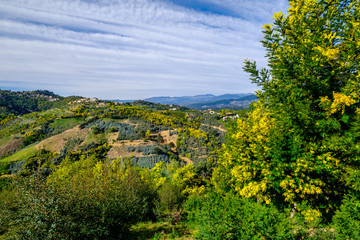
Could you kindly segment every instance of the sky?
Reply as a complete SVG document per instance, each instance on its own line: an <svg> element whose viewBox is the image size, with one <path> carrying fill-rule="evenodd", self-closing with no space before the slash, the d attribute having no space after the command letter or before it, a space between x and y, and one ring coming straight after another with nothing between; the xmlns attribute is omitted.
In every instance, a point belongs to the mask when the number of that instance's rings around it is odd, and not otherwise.
<svg viewBox="0 0 360 240"><path fill-rule="evenodd" d="M271 23L273 14L280 11L286 12L288 7L287 0L0 0L0 89L4 89L17 91L43 89L52 91L63 96L76 95L106 99L142 99L155 96L186 96L204 94L248 93L258 90L257 86L251 83L248 74L242 70L244 58L256 61L261 68L266 66L265 50L260 43L262 37L261 28L265 23Z"/></svg>

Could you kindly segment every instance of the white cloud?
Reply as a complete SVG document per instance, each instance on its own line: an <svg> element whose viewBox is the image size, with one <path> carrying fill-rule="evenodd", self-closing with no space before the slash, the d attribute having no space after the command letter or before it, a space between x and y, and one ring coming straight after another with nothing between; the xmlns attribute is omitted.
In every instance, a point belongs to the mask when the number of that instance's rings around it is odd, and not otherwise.
<svg viewBox="0 0 360 240"><path fill-rule="evenodd" d="M134 99L160 95L187 95L209 93L217 94L254 91L256 86L251 85L247 75L242 71L241 66L244 58L251 58L265 65L264 52L260 45L262 18L265 13L269 15L270 2L255 1L253 5L259 9L245 12L238 10L239 15L243 14L244 18L204 13L156 0L85 1L73 0L2 0L0 4L0 42L2 48L0 56L0 88L49 89L66 95L73 94L106 98ZM232 1L208 0L224 7L235 9L251 9L250 1Z"/></svg>

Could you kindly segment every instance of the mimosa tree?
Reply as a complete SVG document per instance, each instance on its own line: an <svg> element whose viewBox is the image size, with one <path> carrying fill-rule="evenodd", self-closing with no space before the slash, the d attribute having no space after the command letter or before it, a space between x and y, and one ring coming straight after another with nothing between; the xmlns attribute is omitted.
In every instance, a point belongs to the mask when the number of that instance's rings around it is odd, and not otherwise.
<svg viewBox="0 0 360 240"><path fill-rule="evenodd" d="M246 60L244 70L250 73L252 81L262 88L257 94L260 100L254 106L247 119L238 119L228 133L228 143L224 145L223 152L213 178L214 184L218 191L228 191L233 189L243 196L256 198L267 203L272 202L281 206L289 206L299 211L310 221L320 216L329 217L339 205L346 194L360 194L360 95L360 1L322 0L290 0L288 14L278 13L274 14L274 22L263 27L264 36L262 43L266 49L269 69L257 69L256 63Z"/></svg>

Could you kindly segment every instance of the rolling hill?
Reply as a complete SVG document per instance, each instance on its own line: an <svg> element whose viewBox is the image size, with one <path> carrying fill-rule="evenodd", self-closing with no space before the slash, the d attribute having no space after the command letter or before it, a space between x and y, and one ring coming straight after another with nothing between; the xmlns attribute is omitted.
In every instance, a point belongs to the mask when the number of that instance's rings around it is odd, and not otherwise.
<svg viewBox="0 0 360 240"><path fill-rule="evenodd" d="M210 94L192 96L172 97L165 96L159 97L153 97L144 99L144 101L163 104L185 106L194 109L201 110L210 109L208 108L215 109L230 109L239 110L244 108L248 108L250 103L256 100L255 94L250 93L241 93L237 94L226 94L217 96ZM135 100L113 100L111 101L124 103L127 102L132 102Z"/></svg>

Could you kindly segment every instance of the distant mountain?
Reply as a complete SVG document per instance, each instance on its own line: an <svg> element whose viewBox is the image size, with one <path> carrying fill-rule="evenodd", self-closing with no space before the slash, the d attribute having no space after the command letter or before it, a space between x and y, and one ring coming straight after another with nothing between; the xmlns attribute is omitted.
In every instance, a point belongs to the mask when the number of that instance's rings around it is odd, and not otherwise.
<svg viewBox="0 0 360 240"><path fill-rule="evenodd" d="M242 93L238 94L226 94L218 96L212 95L213 94L199 95L193 96L173 97L154 97L145 99L143 100L156 103L167 104L173 104L177 105L186 106L190 104L193 104L205 102L211 102L223 100L236 99L244 97L249 95L253 95L250 93Z"/></svg>
<svg viewBox="0 0 360 240"><path fill-rule="evenodd" d="M114 100L106 100L109 101L115 102L126 103L131 103L139 100L122 100L116 99Z"/></svg>
<svg viewBox="0 0 360 240"><path fill-rule="evenodd" d="M222 109L230 109L237 110L245 108L248 108L251 103L255 101L256 101L257 97L254 94L243 97L234 99L227 99L215 101L204 102L188 104L184 104L184 106L194 109L199 110L211 109L215 110Z"/></svg>

